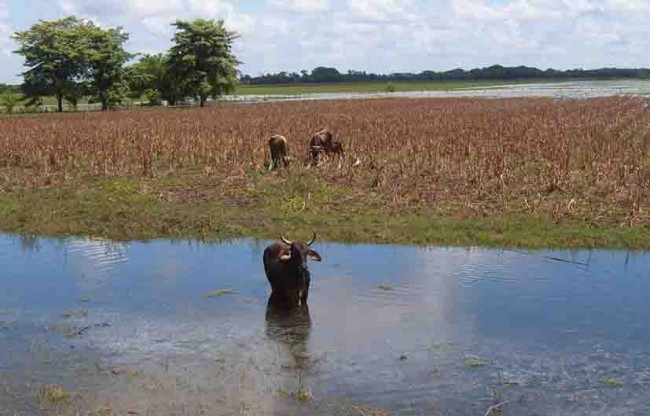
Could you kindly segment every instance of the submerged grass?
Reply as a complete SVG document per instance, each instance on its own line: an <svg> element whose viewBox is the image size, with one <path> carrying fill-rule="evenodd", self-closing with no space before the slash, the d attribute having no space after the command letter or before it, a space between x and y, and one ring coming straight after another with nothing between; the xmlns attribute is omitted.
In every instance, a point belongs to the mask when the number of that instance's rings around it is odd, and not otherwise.
<svg viewBox="0 0 650 416"><path fill-rule="evenodd" d="M64 235L90 235L115 239L194 238L206 240L245 237L276 238L279 232L304 239L313 229L325 240L354 242L539 247L598 247L650 249L650 113L641 99L613 98L561 102L545 99L474 100L466 99L309 102L168 111L158 109L106 114L70 114L0 120L0 230L25 234ZM309 169L302 166L310 133L322 127L331 127L347 148L347 157L341 169L334 163ZM275 131L286 135L297 163L282 171L268 172L267 138Z"/></svg>
<svg viewBox="0 0 650 416"><path fill-rule="evenodd" d="M51 384L40 386L37 391L36 395L39 402L44 403L53 403L51 404L62 403L68 401L71 397L70 393L65 390L62 386Z"/></svg>
<svg viewBox="0 0 650 416"><path fill-rule="evenodd" d="M220 290L216 290L206 293L204 296L207 298L214 298L229 295L235 295L239 293L235 290L229 289L218 289Z"/></svg>
<svg viewBox="0 0 650 416"><path fill-rule="evenodd" d="M618 379L612 378L609 378L602 380L601 384L605 387L616 388L622 387L623 385L622 381Z"/></svg>

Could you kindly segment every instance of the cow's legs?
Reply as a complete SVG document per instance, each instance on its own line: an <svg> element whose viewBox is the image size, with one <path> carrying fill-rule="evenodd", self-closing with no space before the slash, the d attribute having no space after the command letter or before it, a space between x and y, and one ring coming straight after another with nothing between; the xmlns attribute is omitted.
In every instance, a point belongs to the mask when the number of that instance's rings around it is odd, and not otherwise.
<svg viewBox="0 0 650 416"><path fill-rule="evenodd" d="M307 302L308 295L310 282L310 277L308 274L305 278L305 283L304 287L302 291L301 302L302 305L305 305Z"/></svg>

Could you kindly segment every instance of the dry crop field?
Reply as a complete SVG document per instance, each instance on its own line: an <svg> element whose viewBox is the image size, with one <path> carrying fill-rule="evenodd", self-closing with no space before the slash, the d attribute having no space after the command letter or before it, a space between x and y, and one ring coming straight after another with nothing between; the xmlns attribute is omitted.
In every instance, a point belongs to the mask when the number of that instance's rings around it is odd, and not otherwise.
<svg viewBox="0 0 650 416"><path fill-rule="evenodd" d="M0 186L5 194L54 192L58 189L81 188L106 181L126 181L132 191L157 203L194 206L210 203L237 210L244 216L269 208L298 216L340 215L343 219L355 214L417 215L457 220L489 218L496 215L527 215L582 227L650 229L650 109L647 101L635 98L610 98L582 100L525 99L397 99L238 105L205 109L159 109L102 113L54 115L0 119ZM310 133L328 127L345 143L346 161L339 169L335 163L309 169L304 167ZM268 154L267 139L273 133L285 134L296 163L286 171L267 172ZM147 235L166 235L164 227ZM4 229L21 229L2 223ZM304 224L322 224L315 219ZM351 166L358 157L361 165Z"/></svg>

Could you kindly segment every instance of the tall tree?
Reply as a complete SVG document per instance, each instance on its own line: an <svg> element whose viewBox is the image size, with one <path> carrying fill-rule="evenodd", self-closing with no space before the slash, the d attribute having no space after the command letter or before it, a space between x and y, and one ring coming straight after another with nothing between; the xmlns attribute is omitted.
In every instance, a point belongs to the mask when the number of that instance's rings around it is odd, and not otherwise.
<svg viewBox="0 0 650 416"><path fill-rule="evenodd" d="M170 69L170 60L168 56L160 53L158 54L146 54L141 57L139 61L131 66L128 71L129 85L132 92L139 97L146 95L150 98L154 98L155 104L159 104L158 100L163 99L174 105L181 93L180 80L175 78Z"/></svg>
<svg viewBox="0 0 650 416"><path fill-rule="evenodd" d="M233 91L238 81L237 65L240 63L233 54L232 47L233 42L239 35L235 32L226 30L223 20L212 20L199 19L192 21L177 21L172 25L176 27L176 32L172 40L174 44L170 51L170 60L172 75L183 81L183 88L185 95L198 97L202 108L209 96L217 97Z"/></svg>
<svg viewBox="0 0 650 416"><path fill-rule="evenodd" d="M18 43L18 49L14 52L24 56L27 71L23 73L24 77L23 91L32 101L37 100L41 97L54 95L57 100L58 111L63 112L63 99L67 91L76 88L82 77L84 61L84 49L77 32L78 27L84 23L75 17L72 16L53 21L40 21L27 30L17 32L12 36Z"/></svg>
<svg viewBox="0 0 650 416"><path fill-rule="evenodd" d="M129 35L120 28L114 28L104 29L90 22L83 27L80 35L86 46L85 54L86 70L85 76L88 80L89 91L102 105L102 109L106 110L112 105L122 101L127 91L126 71L124 65L134 56L124 49L124 44L128 39Z"/></svg>

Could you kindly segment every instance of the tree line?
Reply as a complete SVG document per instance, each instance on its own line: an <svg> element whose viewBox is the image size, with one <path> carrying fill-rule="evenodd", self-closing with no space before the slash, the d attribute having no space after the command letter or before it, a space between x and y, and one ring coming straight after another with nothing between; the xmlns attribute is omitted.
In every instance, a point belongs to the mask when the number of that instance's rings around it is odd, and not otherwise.
<svg viewBox="0 0 650 416"><path fill-rule="evenodd" d="M238 81L237 67L240 63L232 52L232 45L238 34L226 29L222 20L197 19L192 21L177 21L171 24L175 27L172 46L166 53L154 54L136 54L125 51L124 45L130 36L121 28L103 28L90 21L71 16L51 21L40 21L24 31L16 32L13 36L19 46L15 53L24 56L26 70L22 75L24 80L19 89L29 101L28 105L38 105L44 97L55 96L57 103L57 110L62 113L64 99L75 108L83 97L90 97L91 102L100 103L104 111L128 98L139 98L144 96L154 104L166 99L171 105L187 98L197 99L203 107L208 97L216 97L233 91ZM15 90L5 85L5 106L14 100Z"/></svg>
<svg viewBox="0 0 650 416"><path fill-rule="evenodd" d="M623 79L650 78L650 69L603 68L590 70L576 69L562 71L553 69L541 70L537 68L524 66L506 67L498 65L468 70L460 69L438 72L428 70L417 73L399 73L383 74L369 73L365 71L349 71L343 73L332 67L316 67L310 72L303 70L299 73L285 71L255 76L245 75L241 77L241 83L249 85L307 83L334 83L373 82L377 81L388 82L421 82L444 81L511 80L540 79Z"/></svg>

